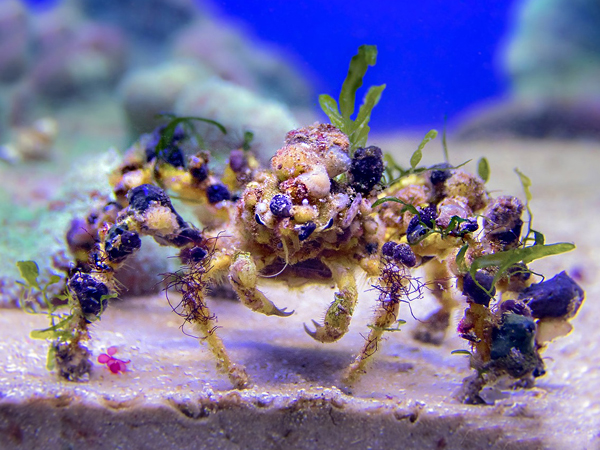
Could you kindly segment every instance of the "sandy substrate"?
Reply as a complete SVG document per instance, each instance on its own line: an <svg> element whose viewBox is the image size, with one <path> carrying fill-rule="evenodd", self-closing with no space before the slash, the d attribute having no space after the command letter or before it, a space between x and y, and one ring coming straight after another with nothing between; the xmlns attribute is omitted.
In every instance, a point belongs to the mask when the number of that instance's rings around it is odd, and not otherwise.
<svg viewBox="0 0 600 450"><path fill-rule="evenodd" d="M90 382L77 384L61 382L45 370L46 342L28 339L29 330L46 326L45 318L11 310L0 310L0 449L59 448L155 449L176 448L247 449L299 449L310 448L355 449L403 448L460 449L502 448L511 449L600 449L600 331L593 311L598 311L600 244L597 222L600 203L600 145L585 144L510 142L450 146L452 164L486 155L493 171L489 187L495 194L520 194L520 184L512 169L517 166L532 178L534 226L544 232L548 242L575 241L579 248L571 253L539 262L532 268L549 276L565 269L579 277L588 296L571 335L554 343L545 354L548 372L533 389L500 393L494 406L468 406L459 404L451 397L469 371L466 357L449 354L453 349L466 348L465 342L452 334L440 348L419 344L411 339L411 330L417 323L406 306L399 316L409 322L399 332L389 333L367 375L349 390L339 383L340 375L360 348L374 304L374 293L364 293L348 334L339 343L325 345L317 343L304 333L302 324L321 317L334 292L328 285L290 291L284 286L269 284L265 290L278 306L297 310L290 318L260 317L233 301L212 301L211 306L219 317L220 333L234 360L245 365L254 385L243 391L231 390L228 380L217 373L206 348L180 331L181 319L172 313L164 297L134 299L113 305L94 328L90 347L95 357L114 344L119 347L118 357L131 360L128 372L116 376L96 362ZM383 138L373 141L407 162L415 143ZM412 304L415 317L423 319L434 306L430 297ZM434 143L425 153L425 163L439 162L441 152Z"/></svg>

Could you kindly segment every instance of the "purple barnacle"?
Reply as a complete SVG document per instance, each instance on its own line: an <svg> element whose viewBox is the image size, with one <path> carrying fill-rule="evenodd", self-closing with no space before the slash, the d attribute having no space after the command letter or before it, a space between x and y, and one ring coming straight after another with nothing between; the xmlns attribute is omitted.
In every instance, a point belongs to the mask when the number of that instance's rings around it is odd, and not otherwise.
<svg viewBox="0 0 600 450"><path fill-rule="evenodd" d="M389 242L384 243L382 247L382 254L385 256L392 258L394 254L394 252L395 248L399 245L397 243L392 241L387 241Z"/></svg>
<svg viewBox="0 0 600 450"><path fill-rule="evenodd" d="M271 200L269 207L271 211L274 216L280 218L284 218L291 217L292 202L291 198L287 195L283 194L276 194Z"/></svg>
<svg viewBox="0 0 600 450"><path fill-rule="evenodd" d="M469 219L465 222L460 223L458 228L459 230L459 235L463 235L467 233L471 233L477 231L479 227L479 226L476 219Z"/></svg>
<svg viewBox="0 0 600 450"><path fill-rule="evenodd" d="M497 366L503 369L512 376L517 378L532 372L537 368L540 368L539 356L536 357L535 342L535 336L536 326L534 320L530 317L508 312L502 315L502 319L498 327L492 329L492 339L490 349L490 356Z"/></svg>
<svg viewBox="0 0 600 450"><path fill-rule="evenodd" d="M393 257L394 261L403 265L407 267L413 267L417 264L416 255L408 244L401 243L396 246L393 252Z"/></svg>
<svg viewBox="0 0 600 450"><path fill-rule="evenodd" d="M531 309L533 317L541 319L546 318L562 318L567 319L572 317L576 314L584 299L584 293L580 286L568 275L563 271L551 279L532 285L525 289L520 293L518 298L523 302Z"/></svg>
<svg viewBox="0 0 600 450"><path fill-rule="evenodd" d="M124 261L127 257L141 247L141 240L138 233L134 231L130 231L124 226L114 224L109 230L106 236L104 246L108 258L111 262L118 263Z"/></svg>
<svg viewBox="0 0 600 450"><path fill-rule="evenodd" d="M178 247L182 247L191 243L199 243L203 241L203 237L202 232L194 228L191 228L188 223L182 222L184 223L179 225L183 228L178 234L173 237L168 239L170 243Z"/></svg>
<svg viewBox="0 0 600 450"><path fill-rule="evenodd" d="M485 215L484 228L486 236L489 240L498 242L504 246L514 246L518 243L523 223L521 217L524 208L520 200L515 197L509 196L501 196L496 199L488 208Z"/></svg>
<svg viewBox="0 0 600 450"><path fill-rule="evenodd" d="M431 167L432 170L430 174L430 180L433 185L436 186L443 184L444 182L452 176L452 172L450 171L451 165L447 163L442 163Z"/></svg>
<svg viewBox="0 0 600 450"><path fill-rule="evenodd" d="M149 207L152 202L155 202L172 210L173 210L170 200L166 193L160 188L154 185L148 184L144 184L131 189L128 193L127 197L129 204L129 208L140 213L144 213Z"/></svg>
<svg viewBox="0 0 600 450"><path fill-rule="evenodd" d="M204 248L200 247L194 247L189 251L190 260L194 262L199 262L201 261L207 256L208 252Z"/></svg>
<svg viewBox="0 0 600 450"><path fill-rule="evenodd" d="M167 147L157 151L156 147L146 147L146 159L148 163L156 158L160 161L165 162L175 167L185 167L184 155L182 151L178 146L174 145L168 145Z"/></svg>
<svg viewBox="0 0 600 450"><path fill-rule="evenodd" d="M310 221L304 224L299 226L298 229L299 227L298 237L300 241L304 241L305 240L314 232L316 228L316 224L314 222Z"/></svg>
<svg viewBox="0 0 600 450"><path fill-rule="evenodd" d="M368 254L371 255L377 253L378 247L378 243L376 242L370 242L365 245L365 248Z"/></svg>
<svg viewBox="0 0 600 450"><path fill-rule="evenodd" d="M182 249L179 256L183 264L196 264L201 262L205 259L209 252L204 248L200 246L195 246L190 248L190 247Z"/></svg>
<svg viewBox="0 0 600 450"><path fill-rule="evenodd" d="M411 220L407 228L406 233L408 243L412 245L416 244L428 234L430 233L434 226L437 215L437 210L434 204L419 211L419 214L414 216Z"/></svg>
<svg viewBox="0 0 600 450"><path fill-rule="evenodd" d="M137 249L141 247L141 240L138 233L134 231L125 231L121 236L121 249L128 252L132 252Z"/></svg>
<svg viewBox="0 0 600 450"><path fill-rule="evenodd" d="M155 159L165 162L176 167L185 167L184 155L181 149L176 144L183 139L185 135L181 126L176 127L171 138L168 142L163 141L163 135L167 126L161 126L154 130L152 137L145 150L147 163ZM164 145L164 148L158 149L160 145Z"/></svg>
<svg viewBox="0 0 600 450"><path fill-rule="evenodd" d="M203 164L198 167L190 167L189 171L191 175L196 181L201 182L207 179L209 174L208 166L205 164Z"/></svg>
<svg viewBox="0 0 600 450"><path fill-rule="evenodd" d="M70 289L79 302L82 311L85 316L98 316L106 307L108 302L106 297L109 293L108 287L103 283L96 280L89 273L77 273L69 280L68 285Z"/></svg>
<svg viewBox="0 0 600 450"><path fill-rule="evenodd" d="M462 294L466 296L472 302L488 307L491 299L495 296L496 290L493 286L493 276L481 271L477 271L475 277L474 281L470 273L464 275Z"/></svg>
<svg viewBox="0 0 600 450"><path fill-rule="evenodd" d="M239 173L248 168L248 162L244 151L239 149L230 151L229 165L231 169L235 173Z"/></svg>
<svg viewBox="0 0 600 450"><path fill-rule="evenodd" d="M208 186L206 192L209 203L214 204L226 200L230 200L231 196L230 192L225 185L219 183Z"/></svg>
<svg viewBox="0 0 600 450"><path fill-rule="evenodd" d="M352 187L358 192L365 194L369 193L374 186L379 183L383 174L385 167L383 160L383 155L381 149L375 146L371 146L366 148L357 148L352 159L350 171L353 180Z"/></svg>
<svg viewBox="0 0 600 450"><path fill-rule="evenodd" d="M432 229L434 225L437 217L437 209L435 205L431 205L422 209L420 212L420 220L426 225Z"/></svg>
<svg viewBox="0 0 600 450"><path fill-rule="evenodd" d="M530 309L526 304L521 301L512 299L509 299L501 303L500 307L500 311L503 313L509 312L529 317L533 316Z"/></svg>

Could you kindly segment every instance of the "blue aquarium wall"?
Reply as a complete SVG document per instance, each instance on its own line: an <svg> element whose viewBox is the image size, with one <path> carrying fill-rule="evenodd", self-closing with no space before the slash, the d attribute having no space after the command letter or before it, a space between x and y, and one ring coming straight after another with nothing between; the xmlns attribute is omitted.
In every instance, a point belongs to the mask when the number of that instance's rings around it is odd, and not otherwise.
<svg viewBox="0 0 600 450"><path fill-rule="evenodd" d="M420 129L432 126L441 127L446 116L450 124L468 107L482 100L500 96L507 89L507 81L500 68L500 48L509 28L517 0L499 0L486 2L429 0L419 2L374 0L369 2L330 0L326 2L310 0L292 2L281 0L263 2L239 1L216 1L208 6L210 10L228 18L261 41L274 44L288 54L296 64L298 70L313 82L316 93L327 93L337 96L350 59L360 44L376 44L379 50L378 65L368 71L366 84L387 84L387 88L374 114L375 132L395 129ZM57 0L28 0L30 4L46 9L56 4ZM312 102L317 109L317 95ZM207 4L203 2L201 8L206 8Z"/></svg>
<svg viewBox="0 0 600 450"><path fill-rule="evenodd" d="M365 43L378 45L379 52L378 65L367 73L366 84L388 84L374 115L374 122L379 129L406 128L441 125L446 115L450 121L461 111L476 102L503 94L507 83L500 70L499 50L508 27L515 0L500 0L487 2L430 0L417 2L376 0L367 2L350 2L341 0L288 2L283 0L267 2L269 6L257 6L258 2L226 1L216 2L223 13L241 18L252 26L254 33L262 39L275 42L299 58L306 71L315 74L320 91L337 95L348 67L348 58L355 53L358 46Z"/></svg>

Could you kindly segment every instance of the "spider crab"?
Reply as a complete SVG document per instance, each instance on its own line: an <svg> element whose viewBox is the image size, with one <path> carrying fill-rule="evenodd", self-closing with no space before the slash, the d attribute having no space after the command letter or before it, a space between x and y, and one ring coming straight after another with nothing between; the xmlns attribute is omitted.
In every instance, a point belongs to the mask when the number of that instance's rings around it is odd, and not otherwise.
<svg viewBox="0 0 600 450"><path fill-rule="evenodd" d="M184 137L175 132L168 147L156 151L157 135L144 137L130 149L111 179L116 199L88 218L86 235L97 233L97 240L83 244L75 224L67 235L72 252L78 256L79 269L72 274L68 284L87 322L91 322L106 306L105 294L115 290L114 272L141 246L140 235L151 235L159 244L179 247L183 268L172 276L169 284L182 294L179 313L195 327L214 355L218 366L238 389L248 385L245 369L231 361L216 331L216 319L204 300L209 284L227 279L243 305L265 315L288 316L292 313L272 303L259 288L260 275L281 279L306 278L308 273L319 272L338 287L321 323L314 321L314 331L305 326L308 335L321 342L335 342L347 332L359 295L355 275L360 267L379 291L378 303L364 346L344 374L344 382L352 383L363 373L383 334L396 322L400 303L423 287L410 271L425 264L425 283L435 281L432 291L442 306L419 331L417 338L438 343L448 325L451 311L457 304L451 282L453 278L470 305L458 331L476 347L475 364L500 367L496 372L511 372L494 359L494 342L502 341L509 350L502 358L514 358L514 349L529 362L515 376L524 377L543 372L538 351L544 344L534 342L536 314L529 301L518 296L532 283L525 275L504 276L495 287L514 303L500 311L490 308L493 269L478 271L474 280L456 261L471 262L478 256L515 247L520 239L522 204L514 197L490 198L481 179L461 169L441 165L407 175L385 188L380 184L385 167L382 152L378 147L359 148L350 154L348 137L332 125L319 124L288 132L284 145L274 156L265 170L249 152L233 150L223 174L219 179L208 169L209 153L200 152L185 161L178 144ZM193 202L203 230L184 220L175 210L166 191ZM524 337L513 346L503 335L517 331ZM569 319L582 301L576 298L561 319ZM510 314L524 317L520 322L506 319ZM394 202L380 204L381 197L394 197Z"/></svg>

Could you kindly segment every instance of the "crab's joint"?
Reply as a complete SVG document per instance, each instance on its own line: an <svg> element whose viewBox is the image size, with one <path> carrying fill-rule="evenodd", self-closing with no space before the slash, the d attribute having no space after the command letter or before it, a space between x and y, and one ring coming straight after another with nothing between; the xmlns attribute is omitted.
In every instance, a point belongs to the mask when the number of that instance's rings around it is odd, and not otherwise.
<svg viewBox="0 0 600 450"><path fill-rule="evenodd" d="M338 340L347 332L357 300L358 294L353 273L343 261L324 261L331 271L338 287L339 291L335 294L335 298L326 312L323 326L314 321L315 327L315 331L311 331L305 326L306 332L314 339L320 342L327 343L334 342Z"/></svg>
<svg viewBox="0 0 600 450"><path fill-rule="evenodd" d="M238 295L242 303L252 310L267 315L274 315L282 317L286 317L292 315L294 311L286 311L287 308L278 308L274 303L267 299L263 293L257 288L258 270L250 254L242 252L234 256L233 262L231 266L229 278L232 286Z"/></svg>

